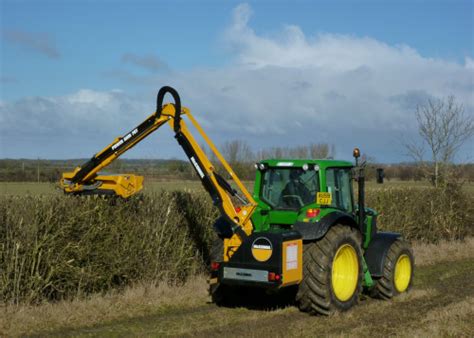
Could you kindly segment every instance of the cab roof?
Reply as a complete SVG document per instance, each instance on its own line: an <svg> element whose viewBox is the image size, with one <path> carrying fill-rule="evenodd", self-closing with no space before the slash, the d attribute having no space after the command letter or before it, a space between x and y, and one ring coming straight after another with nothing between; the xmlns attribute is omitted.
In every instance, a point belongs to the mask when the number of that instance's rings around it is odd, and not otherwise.
<svg viewBox="0 0 474 338"><path fill-rule="evenodd" d="M301 167L305 164L310 164L317 165L321 168L336 167L353 167L354 165L352 162L339 160L317 159L269 159L258 162L266 164L270 167L277 167L286 168L297 167Z"/></svg>

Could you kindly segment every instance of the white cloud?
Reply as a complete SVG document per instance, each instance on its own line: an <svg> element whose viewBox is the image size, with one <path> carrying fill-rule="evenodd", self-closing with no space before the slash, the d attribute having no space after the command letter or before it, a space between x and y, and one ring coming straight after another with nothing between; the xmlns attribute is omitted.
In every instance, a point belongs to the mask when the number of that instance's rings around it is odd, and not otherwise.
<svg viewBox="0 0 474 338"><path fill-rule="evenodd" d="M149 113L155 99L152 91L163 85L173 85L181 94L183 105L190 107L211 137L218 143L234 138L245 139L255 147L323 142L335 144L339 155L350 155L350 149L357 144L379 160L404 160L400 137L414 132L413 109L429 97L443 97L452 94L463 103L468 114L473 112L474 73L473 60L467 57L464 65L449 61L421 56L415 49L405 45L392 46L369 37L329 34L307 35L296 25L285 25L278 34L267 36L257 34L249 24L252 12L248 4L235 7L231 23L222 36L222 45L228 49L233 61L230 65L218 68L165 73L159 76L133 77L133 85L142 80L151 89L139 96L129 96L124 93L82 90L68 96L57 98L27 98L11 103L5 103L0 109L8 122L0 127L18 125L25 119L32 121L22 132L34 132L44 130L45 135L72 126L79 126L83 133L93 134L105 129L120 131L133 126ZM173 155L165 152L157 156Z"/></svg>
<svg viewBox="0 0 474 338"><path fill-rule="evenodd" d="M471 57L466 57L465 60L465 67L468 69L474 69L474 59L470 58Z"/></svg>
<svg viewBox="0 0 474 338"><path fill-rule="evenodd" d="M116 137L127 131L147 116L153 104L145 105L139 98L114 90L106 92L100 92L87 89L83 89L71 94L60 97L27 97L14 102L4 101L0 106L0 131L1 135L0 150L0 157L35 157L39 156L44 158L59 157L75 158L91 156L109 143Z"/></svg>
<svg viewBox="0 0 474 338"><path fill-rule="evenodd" d="M372 38L331 34L305 35L298 26L286 25L279 34L270 37L256 34L249 24L252 9L247 5L240 5L234 10L233 21L223 35L223 41L234 57L234 63L229 67L216 70L189 72L174 79L185 96L184 102L191 101L193 106L206 113L206 118L213 122L212 127L234 137L251 137L258 144L306 143L310 141L325 141L336 144L340 150L359 143L377 158L387 159L386 149L391 152L390 158L401 158L403 152L399 139L403 135L414 131L414 107L432 97L444 97L453 93L464 104L467 112L473 114L474 70L469 67L471 59L466 59L466 66L441 59L423 57L414 49L405 45L392 46Z"/></svg>

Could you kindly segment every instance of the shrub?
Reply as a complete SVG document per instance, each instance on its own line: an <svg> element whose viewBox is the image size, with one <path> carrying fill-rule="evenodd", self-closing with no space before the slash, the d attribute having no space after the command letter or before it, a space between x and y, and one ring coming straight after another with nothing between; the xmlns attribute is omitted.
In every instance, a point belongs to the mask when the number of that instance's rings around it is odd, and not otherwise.
<svg viewBox="0 0 474 338"><path fill-rule="evenodd" d="M3 300L11 302L38 302L44 299L56 300L65 299L108 290L113 287L119 287L141 280L159 281L166 280L172 283L181 283L191 274L203 269L203 263L207 258L203 248L208 248L211 235L210 226L216 214L205 195L183 192L162 193L138 196L127 201L94 197L35 196L15 197L2 197L0 205L0 264L0 294Z"/></svg>
<svg viewBox="0 0 474 338"><path fill-rule="evenodd" d="M405 188L388 188L369 191L367 195L367 205L379 212L378 223L379 228L402 233L406 238L435 243L442 239L463 239L466 235L474 235L474 198L466 193L459 187L455 187L447 189L433 188Z"/></svg>

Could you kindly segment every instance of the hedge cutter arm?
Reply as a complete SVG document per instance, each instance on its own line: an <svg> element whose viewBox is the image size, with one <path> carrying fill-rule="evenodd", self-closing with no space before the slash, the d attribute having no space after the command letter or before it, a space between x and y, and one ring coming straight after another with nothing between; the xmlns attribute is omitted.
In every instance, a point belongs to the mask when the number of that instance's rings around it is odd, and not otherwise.
<svg viewBox="0 0 474 338"><path fill-rule="evenodd" d="M251 217L257 205L252 196L193 116L187 108L181 106L180 97L175 89L165 86L158 91L156 112L150 115L145 121L123 136L116 139L82 166L77 168L72 172L63 173L60 184L65 193L78 194L108 194L129 197L142 189L143 177L129 174L115 175L103 175L98 172L106 167L121 155L167 122L173 130L176 138L194 168L204 187L211 197L213 202L218 208L221 214L224 227L221 231L230 231L238 236L231 236L229 246L233 246L232 241L238 246L242 237L251 233L253 229ZM183 116L187 118L199 133L229 176L235 183L238 189L234 189L218 172L189 130ZM163 99L167 93L171 94L175 103L163 105Z"/></svg>

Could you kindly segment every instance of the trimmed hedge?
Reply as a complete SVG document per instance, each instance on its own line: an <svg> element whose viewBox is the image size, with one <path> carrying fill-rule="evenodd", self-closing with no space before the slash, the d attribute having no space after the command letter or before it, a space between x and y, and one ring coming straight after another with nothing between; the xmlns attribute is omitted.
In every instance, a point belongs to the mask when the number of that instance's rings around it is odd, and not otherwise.
<svg viewBox="0 0 474 338"><path fill-rule="evenodd" d="M462 239L467 236L474 234L474 196L469 195L460 189L412 188L386 188L367 192L367 205L379 212L378 225L380 229L402 233L405 238L435 243L443 239L447 240Z"/></svg>
<svg viewBox="0 0 474 338"><path fill-rule="evenodd" d="M67 299L99 292L145 280L154 281L167 280L173 283L183 283L188 276L202 270L212 233L209 226L216 217L215 211L209 207L209 199L206 195L183 192L162 192L158 194L137 196L126 201L93 197L36 196L14 197L2 197L0 204L0 295L5 302L39 302L46 299L51 300Z"/></svg>
<svg viewBox="0 0 474 338"><path fill-rule="evenodd" d="M204 271L213 235L211 226L218 215L209 198L204 192L163 192L140 195L126 200L91 197L41 196L0 197L0 302L17 303L21 302L36 303L48 300L70 299L121 287L142 281L166 281L177 284L184 282L189 276ZM460 239L473 233L474 199L460 191L450 192L428 188L370 189L367 194L368 205L380 212L378 223L380 229L402 232L406 238L434 242L443 239Z"/></svg>

